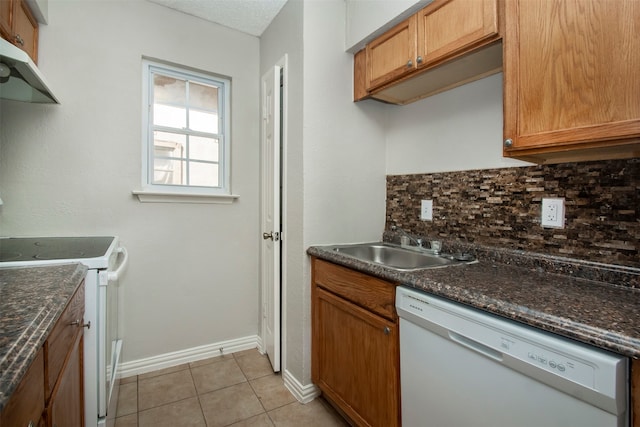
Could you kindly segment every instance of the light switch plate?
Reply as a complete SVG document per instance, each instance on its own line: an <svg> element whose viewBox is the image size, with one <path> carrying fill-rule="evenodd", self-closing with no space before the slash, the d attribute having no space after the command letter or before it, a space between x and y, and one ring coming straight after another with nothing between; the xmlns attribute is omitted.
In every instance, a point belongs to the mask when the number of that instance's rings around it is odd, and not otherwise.
<svg viewBox="0 0 640 427"><path fill-rule="evenodd" d="M421 203L421 214L420 216L421 220L430 221L434 220L433 219L433 201L431 200L422 200Z"/></svg>
<svg viewBox="0 0 640 427"><path fill-rule="evenodd" d="M565 198L542 198L541 220L541 224L543 227L556 228L564 228L565 218Z"/></svg>

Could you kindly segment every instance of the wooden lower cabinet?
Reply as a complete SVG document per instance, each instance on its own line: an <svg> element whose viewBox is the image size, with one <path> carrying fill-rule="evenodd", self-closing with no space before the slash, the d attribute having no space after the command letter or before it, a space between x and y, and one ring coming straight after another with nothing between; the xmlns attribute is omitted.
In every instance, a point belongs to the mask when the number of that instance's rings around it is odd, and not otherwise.
<svg viewBox="0 0 640 427"><path fill-rule="evenodd" d="M80 427L84 426L84 403L83 370L83 334L81 329L76 337L74 344L66 359L64 367L56 386L53 391L48 407L48 417L50 427L63 427L70 426Z"/></svg>
<svg viewBox="0 0 640 427"><path fill-rule="evenodd" d="M631 391L630 389L631 397L631 407L630 409L632 414L631 427L640 427L640 360L634 358L631 362L631 376Z"/></svg>
<svg viewBox="0 0 640 427"><path fill-rule="evenodd" d="M0 414L0 427L84 427L84 389L83 356L84 330L82 321L84 313L84 283L79 286L67 305L21 381Z"/></svg>
<svg viewBox="0 0 640 427"><path fill-rule="evenodd" d="M357 426L390 427L400 426L399 340L399 328L394 309L388 318L362 306L373 302L374 306L387 307L394 302L395 285L387 282L388 289L382 292L381 298L387 300L391 294L391 300L384 304L378 304L375 294L366 295L364 305L350 294L348 299L327 289L335 290L346 284L341 276L355 280L354 286L370 284L384 286L384 281L338 266L315 259L314 264L312 299L312 377L314 382L322 391L324 395ZM325 278L336 283L326 283Z"/></svg>
<svg viewBox="0 0 640 427"><path fill-rule="evenodd" d="M21 382L12 394L10 399L4 408L0 417L0 425L8 427L35 427L44 425L43 414L45 402L44 389L44 360L43 351L41 348L36 357L23 377Z"/></svg>

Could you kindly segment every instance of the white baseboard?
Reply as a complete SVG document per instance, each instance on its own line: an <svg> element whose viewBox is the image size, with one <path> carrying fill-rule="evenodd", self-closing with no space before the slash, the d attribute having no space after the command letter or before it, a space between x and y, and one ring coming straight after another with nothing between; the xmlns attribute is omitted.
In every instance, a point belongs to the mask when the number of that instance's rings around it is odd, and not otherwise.
<svg viewBox="0 0 640 427"><path fill-rule="evenodd" d="M285 370L282 373L285 386L294 396L301 403L305 404L310 402L320 395L320 390L313 384L306 385L302 385L289 371Z"/></svg>
<svg viewBox="0 0 640 427"><path fill-rule="evenodd" d="M196 361L208 358L219 356L253 348L258 348L262 353L262 342L259 336L255 335L246 337L187 349L122 363L119 370L119 378L124 378L142 374L153 371Z"/></svg>

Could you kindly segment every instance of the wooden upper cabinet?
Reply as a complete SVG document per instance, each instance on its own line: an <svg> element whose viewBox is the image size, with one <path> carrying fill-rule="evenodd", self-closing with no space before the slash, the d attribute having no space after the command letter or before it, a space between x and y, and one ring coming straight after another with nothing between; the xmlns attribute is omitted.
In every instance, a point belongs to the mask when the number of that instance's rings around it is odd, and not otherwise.
<svg viewBox="0 0 640 427"><path fill-rule="evenodd" d="M38 53L38 34L39 28L37 20L34 17L25 0L14 0L16 3L14 11L14 44L25 51L35 63L37 63Z"/></svg>
<svg viewBox="0 0 640 427"><path fill-rule="evenodd" d="M368 93L367 88L368 86L366 68L367 67L366 60L366 49L362 49L354 55L354 79L353 83L354 91L354 100L360 100L364 99L368 97Z"/></svg>
<svg viewBox="0 0 640 427"><path fill-rule="evenodd" d="M640 20L640 0L551 0L541 1L511 0L505 2L506 33L504 43L504 155L540 163L636 157L640 156L640 50L638 27Z"/></svg>
<svg viewBox="0 0 640 427"><path fill-rule="evenodd" d="M9 40L12 34L12 24L13 4L13 0L0 0L0 37Z"/></svg>
<svg viewBox="0 0 640 427"><path fill-rule="evenodd" d="M366 46L366 75L367 89L370 90L383 85L398 78L410 73L416 69L416 17L415 15L397 25L374 40Z"/></svg>
<svg viewBox="0 0 640 427"><path fill-rule="evenodd" d="M498 36L498 17L497 0L446 0L434 3L432 7L423 8L417 15L417 27L418 41L417 45L418 59L418 68L428 65L440 59L466 51L470 48L486 40Z"/></svg>
<svg viewBox="0 0 640 427"><path fill-rule="evenodd" d="M26 52L36 64L37 63L38 51L38 37L39 27L38 23L25 0L0 0L0 36Z"/></svg>
<svg viewBox="0 0 640 427"><path fill-rule="evenodd" d="M354 55L354 101L371 98L394 104L406 104L501 71L502 67L502 48L499 43L501 36L500 20L502 0L436 0L412 16L369 43L365 48L366 54L364 59L360 51Z"/></svg>

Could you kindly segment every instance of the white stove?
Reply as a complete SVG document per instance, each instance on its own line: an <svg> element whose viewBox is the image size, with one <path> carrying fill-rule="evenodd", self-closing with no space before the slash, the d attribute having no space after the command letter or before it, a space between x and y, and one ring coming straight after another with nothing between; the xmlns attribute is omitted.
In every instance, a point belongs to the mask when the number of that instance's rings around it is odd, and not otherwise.
<svg viewBox="0 0 640 427"><path fill-rule="evenodd" d="M120 246L118 238L113 236L93 236L89 237L44 237L0 238L0 267L20 267L67 263L83 263L89 268L85 281L85 324L90 324L84 335L85 410L85 426L90 427L106 425L108 420L111 425L116 414L117 396L117 377L122 347L122 337L118 327L119 278L128 264L128 255L126 249Z"/></svg>

